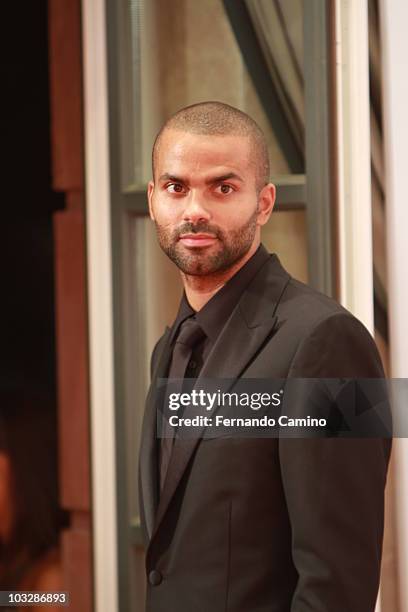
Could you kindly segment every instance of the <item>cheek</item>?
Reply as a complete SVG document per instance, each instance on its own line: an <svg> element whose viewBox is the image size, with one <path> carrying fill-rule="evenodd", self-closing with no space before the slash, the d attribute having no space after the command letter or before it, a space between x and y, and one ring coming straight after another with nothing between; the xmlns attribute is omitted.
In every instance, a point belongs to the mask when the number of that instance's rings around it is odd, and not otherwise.
<svg viewBox="0 0 408 612"><path fill-rule="evenodd" d="M159 211L155 213L155 223L161 227L168 228L173 228L179 225L179 220L177 216L173 213L169 213L166 211Z"/></svg>
<svg viewBox="0 0 408 612"><path fill-rule="evenodd" d="M152 209L155 219L156 223L163 226L171 226L175 224L179 221L180 211L180 207L175 205L171 205L162 201L158 198L154 198L152 202Z"/></svg>
<svg viewBox="0 0 408 612"><path fill-rule="evenodd" d="M227 229L232 229L230 230L238 229L247 224L250 219L252 219L258 215L256 202L248 206L248 200L243 199L239 200L235 200L230 206L219 207L218 211L214 214L214 218Z"/></svg>

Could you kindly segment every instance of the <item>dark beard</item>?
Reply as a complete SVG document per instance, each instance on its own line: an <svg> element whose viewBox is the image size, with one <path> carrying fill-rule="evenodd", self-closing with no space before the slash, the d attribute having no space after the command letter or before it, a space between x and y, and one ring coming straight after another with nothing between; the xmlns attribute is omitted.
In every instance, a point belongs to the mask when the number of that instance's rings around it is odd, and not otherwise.
<svg viewBox="0 0 408 612"><path fill-rule="evenodd" d="M246 255L253 243L255 235L258 210L255 210L247 222L238 229L225 233L217 227L205 222L200 222L195 225L189 222L185 223L177 230L170 234L161 226L156 223L156 229L160 246L173 263L185 274L193 276L203 276L225 272ZM218 252L213 255L205 255L206 247L196 247L192 253L182 251L178 240L181 235L188 233L207 233L216 237L221 247Z"/></svg>

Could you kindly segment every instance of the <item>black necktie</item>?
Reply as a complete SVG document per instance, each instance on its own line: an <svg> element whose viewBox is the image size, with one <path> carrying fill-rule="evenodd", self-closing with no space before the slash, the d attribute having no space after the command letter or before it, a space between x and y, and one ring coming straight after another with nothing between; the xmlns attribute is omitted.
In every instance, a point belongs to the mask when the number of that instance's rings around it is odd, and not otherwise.
<svg viewBox="0 0 408 612"><path fill-rule="evenodd" d="M205 334L200 326L194 318L190 317L182 323L174 346L168 379L184 379L188 363L189 363L194 347L204 338ZM168 425L167 419L164 419L164 424L165 432L161 432L165 436L161 438L160 453L160 491L162 491L169 463L174 441L174 429Z"/></svg>

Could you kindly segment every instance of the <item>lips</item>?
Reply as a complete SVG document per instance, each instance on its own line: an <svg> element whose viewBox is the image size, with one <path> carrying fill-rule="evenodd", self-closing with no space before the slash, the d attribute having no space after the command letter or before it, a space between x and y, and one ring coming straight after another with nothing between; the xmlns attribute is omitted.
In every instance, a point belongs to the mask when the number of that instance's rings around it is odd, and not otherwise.
<svg viewBox="0 0 408 612"><path fill-rule="evenodd" d="M185 234L180 236L179 240L184 246L189 247L203 247L212 245L218 239L213 235L207 234L203 234L197 233L199 234Z"/></svg>

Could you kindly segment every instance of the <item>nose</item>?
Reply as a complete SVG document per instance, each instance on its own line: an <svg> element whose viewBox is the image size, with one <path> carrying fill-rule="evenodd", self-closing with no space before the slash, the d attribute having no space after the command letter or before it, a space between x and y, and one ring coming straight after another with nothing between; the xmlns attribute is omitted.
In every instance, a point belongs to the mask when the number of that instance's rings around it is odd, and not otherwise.
<svg viewBox="0 0 408 612"><path fill-rule="evenodd" d="M193 223L197 223L204 220L207 221L211 218L211 216L208 205L207 206L203 195L198 193L197 190L191 189L191 190L188 196L185 200L186 205L183 212L183 220L188 221Z"/></svg>

